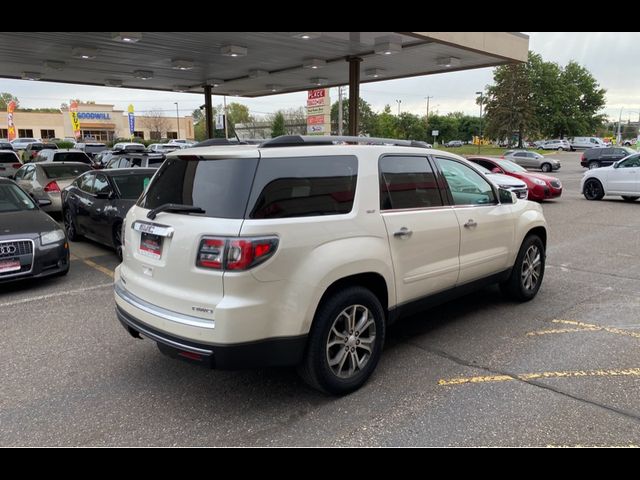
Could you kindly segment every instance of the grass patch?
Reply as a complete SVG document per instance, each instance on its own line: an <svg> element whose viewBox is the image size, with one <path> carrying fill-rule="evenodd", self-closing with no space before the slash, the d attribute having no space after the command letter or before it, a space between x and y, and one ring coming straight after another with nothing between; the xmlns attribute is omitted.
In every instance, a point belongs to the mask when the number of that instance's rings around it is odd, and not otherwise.
<svg viewBox="0 0 640 480"><path fill-rule="evenodd" d="M464 145L460 147L445 147L438 145L436 149L453 153L460 155L482 155L499 156L508 150L512 150L514 148L504 148L490 145L477 147L477 145ZM558 153L554 150L525 149L545 155L548 155Z"/></svg>

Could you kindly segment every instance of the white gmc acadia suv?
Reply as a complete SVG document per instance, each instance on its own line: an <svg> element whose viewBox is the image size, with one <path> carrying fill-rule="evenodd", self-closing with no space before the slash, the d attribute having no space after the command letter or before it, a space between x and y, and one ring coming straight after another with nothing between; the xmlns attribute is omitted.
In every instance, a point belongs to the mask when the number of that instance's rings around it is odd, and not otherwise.
<svg viewBox="0 0 640 480"><path fill-rule="evenodd" d="M123 261L114 274L117 317L133 337L154 339L163 353L216 368L297 365L304 379L315 388L334 394L345 394L363 386L381 357L387 326L400 316L491 283L499 283L506 295L521 301L531 300L537 293L544 275L547 228L541 207L494 185L470 163L460 156L426 148L419 142L352 137L291 137L277 138L258 146L250 145L204 147L171 152L141 198L129 212L123 227Z"/></svg>

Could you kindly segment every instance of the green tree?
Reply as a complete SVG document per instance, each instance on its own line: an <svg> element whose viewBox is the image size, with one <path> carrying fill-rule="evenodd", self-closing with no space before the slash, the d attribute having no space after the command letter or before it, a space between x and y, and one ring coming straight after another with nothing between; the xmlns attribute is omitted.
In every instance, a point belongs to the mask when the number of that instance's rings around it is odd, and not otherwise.
<svg viewBox="0 0 640 480"><path fill-rule="evenodd" d="M6 92L2 92L1 94L0 92L0 110L6 111L8 105L11 101L15 101L16 103L16 108L20 107L19 106L19 102L18 98L11 94Z"/></svg>
<svg viewBox="0 0 640 480"><path fill-rule="evenodd" d="M370 133L372 136L386 138L398 138L399 132L399 125L398 118L391 113L391 107L387 104L384 108L383 112L377 115L377 120L373 129Z"/></svg>
<svg viewBox="0 0 640 480"><path fill-rule="evenodd" d="M373 135L376 128L377 116L373 111L369 103L359 97L359 134L366 135ZM331 129L333 134L338 134L339 102L334 102L331 108ZM343 133L345 136L348 132L349 118L349 99L344 99L342 103L343 117Z"/></svg>
<svg viewBox="0 0 640 480"><path fill-rule="evenodd" d="M602 89L589 71L575 62L569 62L564 68L555 63L543 61L541 56L530 52L528 65L530 80L532 88L532 101L539 130L544 136L559 137L594 134L604 122L604 116L596 113L605 105L605 96L606 90Z"/></svg>
<svg viewBox="0 0 640 480"><path fill-rule="evenodd" d="M271 127L272 132L271 134L272 138L274 138L286 134L285 119L284 115L282 111L278 111L275 115Z"/></svg>
<svg viewBox="0 0 640 480"><path fill-rule="evenodd" d="M402 112L397 118L397 134L395 138L415 140L427 140L427 135L425 119L408 112Z"/></svg>
<svg viewBox="0 0 640 480"><path fill-rule="evenodd" d="M518 146L522 148L522 142L524 135L534 130L536 122L535 110L532 101L532 83L528 64L519 63L497 67L494 72L494 84L488 87L484 96L485 112L485 125L484 133L489 137L501 139L511 139L516 131L518 135Z"/></svg>

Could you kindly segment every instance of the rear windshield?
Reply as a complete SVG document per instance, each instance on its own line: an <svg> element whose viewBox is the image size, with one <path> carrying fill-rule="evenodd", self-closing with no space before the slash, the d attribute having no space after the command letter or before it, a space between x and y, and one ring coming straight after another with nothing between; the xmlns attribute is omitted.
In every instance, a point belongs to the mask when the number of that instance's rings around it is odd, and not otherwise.
<svg viewBox="0 0 640 480"><path fill-rule="evenodd" d="M149 186L146 195L137 203L140 207L152 209L168 203L173 203L203 208L207 217L230 218L238 219L243 218L258 160L257 158L245 159L200 160L197 156L186 159L172 157L165 161Z"/></svg>
<svg viewBox="0 0 640 480"><path fill-rule="evenodd" d="M59 152L61 153L56 153L54 157L54 161L59 162L79 162L89 164L91 164L91 161L87 155L83 153L79 152Z"/></svg>
<svg viewBox="0 0 640 480"><path fill-rule="evenodd" d="M0 163L20 163L18 159L14 153L8 152L0 152Z"/></svg>
<svg viewBox="0 0 640 480"><path fill-rule="evenodd" d="M138 199L144 190L145 186L147 185L154 173L150 173L146 174L133 174L118 176L111 176L122 199L134 200Z"/></svg>
<svg viewBox="0 0 640 480"><path fill-rule="evenodd" d="M42 167L47 177L51 179L74 178L79 175L92 169L88 166L84 165L54 165L43 165Z"/></svg>

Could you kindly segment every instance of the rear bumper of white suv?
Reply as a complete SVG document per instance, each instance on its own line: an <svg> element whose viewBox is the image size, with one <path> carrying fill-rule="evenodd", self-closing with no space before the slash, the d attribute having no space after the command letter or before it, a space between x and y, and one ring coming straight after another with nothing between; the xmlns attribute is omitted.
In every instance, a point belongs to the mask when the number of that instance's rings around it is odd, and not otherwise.
<svg viewBox="0 0 640 480"><path fill-rule="evenodd" d="M234 369L279 366L291 366L299 364L302 360L306 344L307 335L271 338L240 343L221 344L217 343L208 343L183 338L159 329L141 320L149 315L162 322L179 322L183 325L191 324L193 330L199 330L198 319L162 309L134 296L125 289L120 282L116 281L114 290L116 298L116 314L125 329L135 338L145 337L157 342L159 349L167 355L203 365L210 368L225 369ZM213 322L210 328L214 328Z"/></svg>

